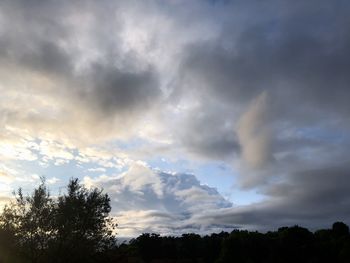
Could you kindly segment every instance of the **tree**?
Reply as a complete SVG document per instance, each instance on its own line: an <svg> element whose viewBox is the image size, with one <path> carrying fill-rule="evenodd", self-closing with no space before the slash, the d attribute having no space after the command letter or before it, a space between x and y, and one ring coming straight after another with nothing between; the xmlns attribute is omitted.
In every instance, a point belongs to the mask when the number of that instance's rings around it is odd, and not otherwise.
<svg viewBox="0 0 350 263"><path fill-rule="evenodd" d="M16 247L17 242L16 238L13 232L9 229L7 229L2 226L0 226L0 262L3 263L8 262L15 263L19 262L23 263L24 261L21 257L18 252L19 252L17 245Z"/></svg>
<svg viewBox="0 0 350 263"><path fill-rule="evenodd" d="M80 185L78 179L71 179L67 188L67 194L59 197L57 202L55 226L57 232L55 252L62 257L55 259L59 262L85 262L96 261L95 257L101 252L115 245L115 239L113 233L116 226L108 215L111 209L110 203L110 199L107 194L103 194L102 191L96 188L91 190L86 189L84 186Z"/></svg>
<svg viewBox="0 0 350 263"><path fill-rule="evenodd" d="M349 228L345 223L341 222L335 222L332 226L332 231L335 237L336 236L337 238L341 237L344 237L349 236Z"/></svg>
<svg viewBox="0 0 350 263"><path fill-rule="evenodd" d="M0 228L7 233L12 233L14 242L17 249L17 253L21 254L31 262L39 262L45 255L51 240L54 238L55 230L52 226L53 220L54 204L46 187L44 179L42 181L38 188L36 188L31 196L24 197L20 188L15 195L15 201L5 207L0 219Z"/></svg>
<svg viewBox="0 0 350 263"><path fill-rule="evenodd" d="M11 258L22 258L19 262L29 262L33 263L46 262L98 262L101 258L101 253L115 245L114 230L116 226L108 215L111 209L109 196L97 188L90 190L79 184L78 179L71 179L67 187L67 193L56 198L51 197L44 181L36 188L30 196L24 197L20 188L16 194L15 199L11 204L6 206L0 216L0 245L3 244L0 250L6 247L6 253L11 250L13 255L0 256L0 260L7 262L17 262ZM12 241L10 246L3 241L4 237Z"/></svg>

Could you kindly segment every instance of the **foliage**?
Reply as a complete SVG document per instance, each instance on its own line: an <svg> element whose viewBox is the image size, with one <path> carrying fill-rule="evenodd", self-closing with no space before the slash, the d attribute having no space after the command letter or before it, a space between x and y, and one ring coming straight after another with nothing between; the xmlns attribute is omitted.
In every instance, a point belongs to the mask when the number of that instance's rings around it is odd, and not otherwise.
<svg viewBox="0 0 350 263"><path fill-rule="evenodd" d="M4 244L0 243L8 255L4 256L0 260L7 261L10 257L22 262L95 262L99 259L102 252L112 248L115 244L115 239L112 232L116 226L108 215L111 209L109 196L104 194L98 189L89 190L79 184L78 179L71 179L67 187L67 193L56 198L52 198L43 180L39 187L35 189L31 196L24 197L21 189L18 190L15 201L5 207L0 217L0 242L6 237L11 241Z"/></svg>
<svg viewBox="0 0 350 263"><path fill-rule="evenodd" d="M335 223L332 229L320 230L313 233L305 228L297 226L289 227L280 227L278 231L263 233L255 232L251 232L244 230L234 230L230 233L223 232L204 236L200 236L196 234L185 234L179 237L162 237L157 234L152 234L146 233L130 241L129 244L122 244L114 253L119 262L197 262L224 263L228 262L249 263L287 263L291 262L310 263L321 263L325 262L344 263L350 263L350 235L347 226L343 223Z"/></svg>

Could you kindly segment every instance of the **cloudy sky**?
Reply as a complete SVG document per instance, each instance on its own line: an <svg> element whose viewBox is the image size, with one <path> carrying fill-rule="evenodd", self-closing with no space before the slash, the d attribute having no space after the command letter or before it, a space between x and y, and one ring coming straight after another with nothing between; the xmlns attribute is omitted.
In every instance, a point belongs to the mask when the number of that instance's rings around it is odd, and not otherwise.
<svg viewBox="0 0 350 263"><path fill-rule="evenodd" d="M327 227L337 219L350 224L350 4L348 0L313 0L303 1L281 0L145 0L58 1L50 0L1 0L0 8L0 200L3 204L10 199L12 190L20 186L28 193L38 184L41 176L45 176L53 195L63 191L70 177L78 177L88 187L102 187L111 196L114 216L118 219L120 236L133 236L143 232L157 232L162 234L203 233L240 228L262 230L274 229L279 226L298 224L312 228Z"/></svg>

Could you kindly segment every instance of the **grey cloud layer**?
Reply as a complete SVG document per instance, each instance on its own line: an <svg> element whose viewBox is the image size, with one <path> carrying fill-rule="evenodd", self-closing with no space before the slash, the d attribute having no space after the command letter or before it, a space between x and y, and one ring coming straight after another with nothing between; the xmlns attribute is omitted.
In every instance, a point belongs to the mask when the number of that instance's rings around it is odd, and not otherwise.
<svg viewBox="0 0 350 263"><path fill-rule="evenodd" d="M298 224L316 229L320 227L327 227L332 222L340 220L350 224L350 215L347 208L350 202L348 194L350 187L349 177L350 173L349 168L345 165L340 166L328 167L300 172L300 173L290 175L287 182L270 186L265 189L266 193L269 198L263 202L247 206L223 210L220 214L210 214L200 218L197 222L214 222L222 224L235 222L237 226L253 229L268 230L276 228L282 225L293 225Z"/></svg>
<svg viewBox="0 0 350 263"><path fill-rule="evenodd" d="M244 4L240 1L234 1L228 9L232 14L232 18L228 18L222 30L221 36L213 41L195 44L191 46L184 64L183 74L191 76L193 74L197 75L199 79L203 79L204 87L215 95L225 99L243 102L259 95L262 90L270 89L280 95L306 95L307 102L332 103L329 95L333 94L333 98L342 102L342 95L348 95L346 85L348 78L347 70L349 66L349 36L347 28L349 20L348 16L349 4L345 1L335 1L331 3L327 1L309 1L305 3L294 3L290 1L270 1L262 3L258 1L248 4ZM336 90L336 95L332 92ZM315 96L315 91L319 93Z"/></svg>
<svg viewBox="0 0 350 263"><path fill-rule="evenodd" d="M227 105L228 109L224 115L220 114L216 117L230 119L236 124L230 127L238 136L232 133L231 138L240 145L242 157L252 166L261 168L262 163L276 165L276 158L282 162L285 156L296 156L308 152L316 151L320 148L325 149L330 145L337 147L342 152L340 144L335 144L331 134L349 133L349 121L348 116L350 108L348 102L350 95L348 86L350 65L349 20L348 13L350 6L346 1L312 1L296 3L291 1L271 1L244 3L240 1L231 1L222 12L223 25L219 36L211 40L191 44L185 51L178 80L185 93L187 87L196 87L198 96L202 96L204 105L213 100L218 105ZM259 107L255 110L257 118L246 118L254 109L254 104L262 95L268 98L268 104L266 108ZM258 184L262 181L254 177L243 180L249 185ZM218 129L212 129L209 124L206 129L215 133ZM226 137L219 133L218 137L224 142ZM345 141L349 142L349 137L345 135ZM193 128L187 134L194 134ZM210 106L208 111L212 112Z"/></svg>

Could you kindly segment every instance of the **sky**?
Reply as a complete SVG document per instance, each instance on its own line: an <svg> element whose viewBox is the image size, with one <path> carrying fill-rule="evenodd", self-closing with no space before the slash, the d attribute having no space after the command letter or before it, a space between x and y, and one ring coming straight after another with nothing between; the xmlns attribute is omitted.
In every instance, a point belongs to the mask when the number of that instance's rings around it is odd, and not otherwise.
<svg viewBox="0 0 350 263"><path fill-rule="evenodd" d="M329 226L336 221L350 222L350 2L346 0L315 0L303 1L281 0L220 0L216 1L198 0L76 0L1 0L0 5L0 199L2 206L11 199L13 190L21 186L26 194L40 183L40 177L44 176L53 196L63 192L70 178L76 177L89 188L100 187L111 197L112 215L118 220L118 236L131 237L144 232L156 232L166 236L192 232L203 234L238 228L263 231L296 224L315 229Z"/></svg>

